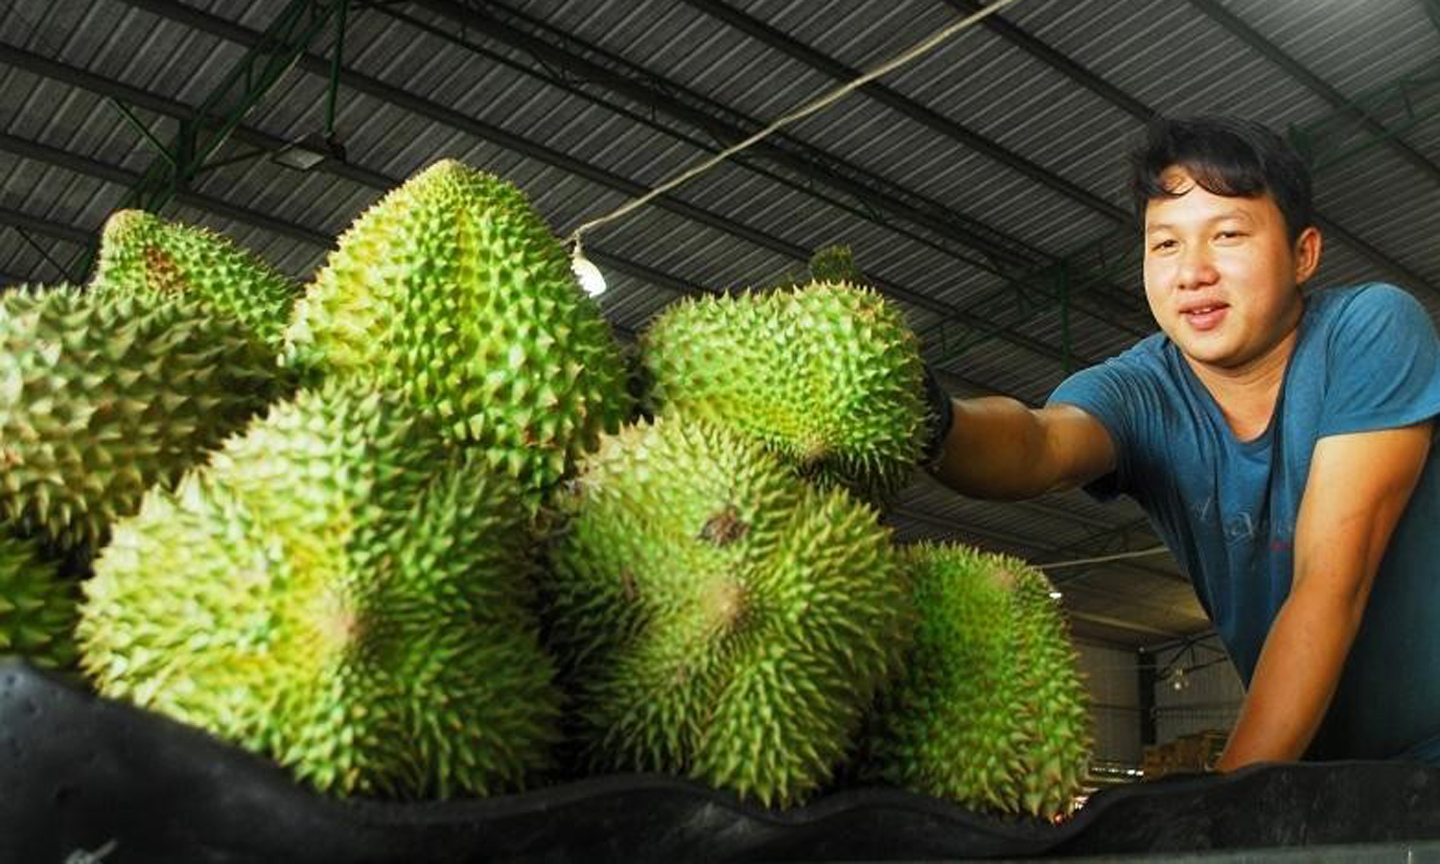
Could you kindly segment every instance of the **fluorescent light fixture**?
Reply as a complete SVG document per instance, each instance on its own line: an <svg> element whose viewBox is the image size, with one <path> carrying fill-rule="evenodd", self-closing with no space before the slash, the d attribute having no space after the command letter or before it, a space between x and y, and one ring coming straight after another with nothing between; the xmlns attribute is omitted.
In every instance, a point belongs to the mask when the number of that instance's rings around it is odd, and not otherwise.
<svg viewBox="0 0 1440 864"><path fill-rule="evenodd" d="M297 171L310 171L328 159L345 162L345 148L333 137L326 138L317 133L309 133L301 138L284 146L272 154L270 158L273 162Z"/></svg>

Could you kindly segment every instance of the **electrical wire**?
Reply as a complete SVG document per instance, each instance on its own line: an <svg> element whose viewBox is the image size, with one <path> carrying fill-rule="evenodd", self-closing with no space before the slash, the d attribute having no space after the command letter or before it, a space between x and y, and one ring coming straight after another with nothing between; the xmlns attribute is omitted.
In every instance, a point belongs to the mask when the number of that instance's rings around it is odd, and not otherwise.
<svg viewBox="0 0 1440 864"><path fill-rule="evenodd" d="M952 36L1019 0L996 0L970 15L943 28L895 57L811 102L781 117L747 138L696 165L609 213L583 223L570 234L569 242L578 244L582 234L624 216L767 137L785 126L819 111L873 80L924 55Z"/></svg>
<svg viewBox="0 0 1440 864"><path fill-rule="evenodd" d="M1046 571L1084 565L1151 556L1169 552L1168 546L1160 545L1145 549L1079 559L1037 565L1037 570Z"/></svg>

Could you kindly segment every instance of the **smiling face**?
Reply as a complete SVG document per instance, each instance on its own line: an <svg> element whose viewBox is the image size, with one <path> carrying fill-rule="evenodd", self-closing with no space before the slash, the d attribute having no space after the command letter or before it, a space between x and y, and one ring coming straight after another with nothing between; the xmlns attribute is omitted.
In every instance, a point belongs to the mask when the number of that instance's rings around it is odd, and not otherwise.
<svg viewBox="0 0 1440 864"><path fill-rule="evenodd" d="M1312 274L1319 261L1320 234L1310 226L1291 244L1283 215L1270 194L1255 197L1219 196L1198 185L1182 167L1174 166L1161 175L1166 189L1179 195L1149 200L1145 214L1144 284L1151 311L1162 330L1175 342L1192 366L1224 373L1240 373L1267 360L1287 358L1302 309L1299 285Z"/></svg>

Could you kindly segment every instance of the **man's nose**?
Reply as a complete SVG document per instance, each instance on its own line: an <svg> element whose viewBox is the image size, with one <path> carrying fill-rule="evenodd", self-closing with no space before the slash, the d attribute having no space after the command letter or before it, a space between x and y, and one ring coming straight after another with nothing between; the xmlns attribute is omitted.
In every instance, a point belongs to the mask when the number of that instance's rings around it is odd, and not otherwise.
<svg viewBox="0 0 1440 864"><path fill-rule="evenodd" d="M1174 286L1178 289L1193 289L1213 284L1218 275L1208 249L1202 244L1191 244L1181 253Z"/></svg>

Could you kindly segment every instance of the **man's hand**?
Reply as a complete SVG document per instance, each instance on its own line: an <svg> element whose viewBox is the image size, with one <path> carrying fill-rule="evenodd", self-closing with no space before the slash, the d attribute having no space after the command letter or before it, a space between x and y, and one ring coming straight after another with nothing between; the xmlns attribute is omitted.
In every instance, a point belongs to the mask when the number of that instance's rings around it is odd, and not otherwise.
<svg viewBox="0 0 1440 864"><path fill-rule="evenodd" d="M1293 579L1289 594L1269 632L1239 718L1216 770L1229 771L1254 762L1296 760L1304 753L1324 717L1365 610L1372 584L1392 533L1411 496L1429 451L1432 421L1409 427L1326 437L1317 442L1296 524Z"/></svg>

